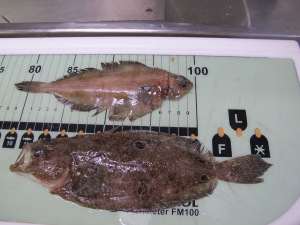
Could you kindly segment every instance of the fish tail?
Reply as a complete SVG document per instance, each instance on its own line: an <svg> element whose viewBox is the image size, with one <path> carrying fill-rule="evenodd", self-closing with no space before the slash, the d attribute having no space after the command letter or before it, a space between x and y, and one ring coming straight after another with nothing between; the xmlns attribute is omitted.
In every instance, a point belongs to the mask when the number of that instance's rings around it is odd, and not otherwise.
<svg viewBox="0 0 300 225"><path fill-rule="evenodd" d="M44 82L27 81L23 81L25 82L18 83L14 85L16 86L18 90L26 92L37 93L42 93L46 91L43 88L43 86Z"/></svg>
<svg viewBox="0 0 300 225"><path fill-rule="evenodd" d="M263 178L260 178L268 169L272 164L267 163L262 159L260 155L248 155L244 156L235 158L221 162L217 162L215 165L215 169L217 177L222 180L230 182L250 184L259 183L263 182Z"/></svg>

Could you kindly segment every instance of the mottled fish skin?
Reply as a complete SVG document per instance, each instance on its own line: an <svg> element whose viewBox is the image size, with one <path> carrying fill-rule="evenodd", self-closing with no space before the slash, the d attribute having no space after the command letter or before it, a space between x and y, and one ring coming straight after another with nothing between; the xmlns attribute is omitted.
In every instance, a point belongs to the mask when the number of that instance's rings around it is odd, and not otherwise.
<svg viewBox="0 0 300 225"><path fill-rule="evenodd" d="M15 164L10 166L10 170L26 176L48 187L50 192L85 207L117 211L143 212L159 210L176 206L211 194L217 185L217 179L222 179L227 181L245 183L258 183L263 181L260 177L272 165L267 163L258 155L250 155L236 158L222 162L216 162L210 151L204 151L202 145L199 141L167 134L145 131L131 131L115 132L111 131L98 134L83 135L64 139L52 139L51 142L44 140L25 145Z"/></svg>
<svg viewBox="0 0 300 225"><path fill-rule="evenodd" d="M170 73L165 70L157 68L151 68L139 62L127 61L121 61L118 63L101 63L102 70L91 68L81 70L77 73L72 73L50 83L27 81L15 84L18 89L22 91L34 93L52 93L62 103L66 105L70 105L73 110L80 111L87 111L96 110L95 115L109 108L109 119L113 121L123 121L127 116L132 121L142 116L151 112L161 106L162 100L166 98L175 99L179 98L191 90L193 84L186 78L182 76Z"/></svg>

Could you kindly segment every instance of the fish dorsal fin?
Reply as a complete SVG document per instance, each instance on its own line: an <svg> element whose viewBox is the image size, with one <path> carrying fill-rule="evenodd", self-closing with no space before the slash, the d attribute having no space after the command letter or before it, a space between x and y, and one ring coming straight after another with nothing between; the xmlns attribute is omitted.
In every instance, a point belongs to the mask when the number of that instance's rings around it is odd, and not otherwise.
<svg viewBox="0 0 300 225"><path fill-rule="evenodd" d="M111 70L120 68L129 67L135 66L136 67L143 67L148 68L147 66L142 63L135 61L119 61L119 63L115 62L107 63L101 63L102 69L105 70Z"/></svg>
<svg viewBox="0 0 300 225"><path fill-rule="evenodd" d="M99 69L91 68L84 68L86 69L82 69L77 72L74 72L66 75L61 78L60 78L55 81L58 81L73 77L82 76L83 76L91 72L96 71Z"/></svg>
<svg viewBox="0 0 300 225"><path fill-rule="evenodd" d="M134 61L120 61L120 65L123 66L135 66L146 67L149 68L147 66L140 62Z"/></svg>
<svg viewBox="0 0 300 225"><path fill-rule="evenodd" d="M101 63L102 69L103 70L110 70L119 68L120 65L116 62L113 62L109 63Z"/></svg>

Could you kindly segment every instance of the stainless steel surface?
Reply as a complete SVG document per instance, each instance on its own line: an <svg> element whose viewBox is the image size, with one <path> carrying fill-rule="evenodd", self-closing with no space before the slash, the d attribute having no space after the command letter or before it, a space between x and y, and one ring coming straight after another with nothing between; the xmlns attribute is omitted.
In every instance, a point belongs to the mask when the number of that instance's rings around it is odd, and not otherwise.
<svg viewBox="0 0 300 225"><path fill-rule="evenodd" d="M13 23L33 23L56 22L80 22L103 21L116 21L133 20L137 21L150 20L164 20L165 0L90 0L86 1L82 0L0 0L0 13L9 19Z"/></svg>
<svg viewBox="0 0 300 225"><path fill-rule="evenodd" d="M44 4L31 5L27 11L21 6L37 1L35 0L20 1L14 0L0 0L0 37L74 36L142 35L147 36L151 35L158 36L191 36L214 37L255 38L290 39L300 41L300 13L299 15L300 4L300 0L275 0L271 1L251 0L210 0L192 0L188 1L178 0L166 0L165 7L160 4L155 5L153 1L149 1L152 5L146 4L139 8L138 5L123 4L116 9L113 3L118 0L110 0L112 8L106 7L106 17L101 19L104 0L100 1L92 0L88 2L80 0L72 1L68 0L62 1L42 1ZM117 10L127 9L128 8L134 13L122 15L113 13ZM152 15L152 20L148 17ZM43 7L44 11L39 7Z"/></svg>
<svg viewBox="0 0 300 225"><path fill-rule="evenodd" d="M166 22L179 23L201 24L220 25L243 26L247 26L249 22L244 2L240 0L200 0L166 0L165 13Z"/></svg>

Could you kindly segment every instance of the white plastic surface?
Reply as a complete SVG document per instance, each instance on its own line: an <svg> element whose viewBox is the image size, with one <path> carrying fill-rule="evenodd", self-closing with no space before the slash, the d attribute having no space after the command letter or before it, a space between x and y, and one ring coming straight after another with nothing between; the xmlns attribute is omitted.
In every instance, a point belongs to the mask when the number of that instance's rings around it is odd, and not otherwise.
<svg viewBox="0 0 300 225"><path fill-rule="evenodd" d="M258 57L281 58L289 58L293 60L297 71L298 77L300 80L300 54L298 43L291 41L269 40L254 40L232 39L191 38L169 38L147 37L93 37L91 38L38 38L0 39L0 55L18 54L143 54L178 55L195 55L218 56ZM300 198L296 203L283 215L275 221L269 225L279 225L288 224L286 225L300 224ZM20 223L0 222L0 224L14 224L16 225Z"/></svg>

